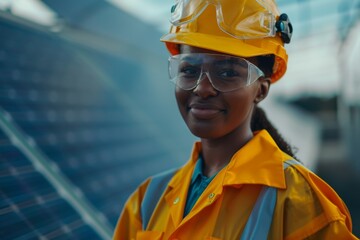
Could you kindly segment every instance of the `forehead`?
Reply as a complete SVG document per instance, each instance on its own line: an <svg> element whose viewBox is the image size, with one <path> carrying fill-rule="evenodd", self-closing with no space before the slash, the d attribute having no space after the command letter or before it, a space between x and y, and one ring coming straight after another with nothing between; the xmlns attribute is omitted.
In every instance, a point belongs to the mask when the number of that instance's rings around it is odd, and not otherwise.
<svg viewBox="0 0 360 240"><path fill-rule="evenodd" d="M224 54L220 52L219 52L206 49L197 47L195 47L187 45L180 45L180 53L205 53L220 54Z"/></svg>
<svg viewBox="0 0 360 240"><path fill-rule="evenodd" d="M207 49L197 47L186 45L180 45L180 53L206 53L217 54L221 54L226 55L233 56L235 55L232 55L220 52ZM252 57L248 58L242 57L245 59L256 65L258 65L258 62L256 57Z"/></svg>

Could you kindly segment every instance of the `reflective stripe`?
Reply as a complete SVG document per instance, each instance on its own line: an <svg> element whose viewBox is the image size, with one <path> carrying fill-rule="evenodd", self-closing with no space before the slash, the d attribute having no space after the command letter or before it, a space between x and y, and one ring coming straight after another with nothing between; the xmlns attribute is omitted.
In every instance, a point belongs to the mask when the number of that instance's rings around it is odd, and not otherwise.
<svg viewBox="0 0 360 240"><path fill-rule="evenodd" d="M267 239L268 233L269 232L276 204L277 190L276 188L264 186L260 193L240 239L243 240L254 239L258 240ZM152 178L148 186L141 204L141 214L143 230L146 230L149 221L158 201L163 193L169 182L175 173L177 169L172 169L157 175ZM283 166L284 170L288 167L294 165L301 165L301 163L292 159L284 162Z"/></svg>
<svg viewBox="0 0 360 240"><path fill-rule="evenodd" d="M248 240L252 239L261 240L266 240L272 223L273 214L275 210L277 194L277 189L272 187L268 187L264 186L260 193L250 216L243 231L242 235L240 239L243 240ZM284 162L283 166L284 170L288 167L292 165L302 164L297 161L292 159Z"/></svg>
<svg viewBox="0 0 360 240"><path fill-rule="evenodd" d="M286 160L284 163L284 171L288 166L295 165L302 165L302 163L293 159L289 159L291 160Z"/></svg>
<svg viewBox="0 0 360 240"><path fill-rule="evenodd" d="M151 180L146 190L143 200L141 204L141 212L142 224L143 230L146 230L149 221L158 201L165 190L169 181L170 181L177 169L171 169L167 171L166 171L154 176Z"/></svg>
<svg viewBox="0 0 360 240"><path fill-rule="evenodd" d="M253 209L244 229L242 235L240 239L243 240L263 240L267 239L268 233L271 225L276 202L277 193L277 189L272 187L263 187L262 191L261 191Z"/></svg>

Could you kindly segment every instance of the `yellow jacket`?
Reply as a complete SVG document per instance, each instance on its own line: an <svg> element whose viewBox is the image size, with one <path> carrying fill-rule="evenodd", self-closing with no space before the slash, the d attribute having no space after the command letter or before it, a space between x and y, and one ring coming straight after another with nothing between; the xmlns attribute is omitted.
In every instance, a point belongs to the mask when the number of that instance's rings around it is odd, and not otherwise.
<svg viewBox="0 0 360 240"><path fill-rule="evenodd" d="M358 239L351 233L352 229L351 218L346 206L334 190L312 172L300 165L292 166L283 171L283 162L292 158L280 150L265 129L256 134L246 145L236 152L227 166L220 171L204 191L189 214L183 219L183 214L189 185L201 148L201 142L195 143L191 157L187 164L180 169L170 181L163 195L160 199L151 217L146 231L142 231L142 224L140 214L140 206L150 179L146 180L129 198L120 217L114 233L114 239L120 240L141 239L151 240L156 239L223 239L228 240L239 239L261 189L263 185L274 187L278 189L275 211L268 238L276 240L283 239Z"/></svg>

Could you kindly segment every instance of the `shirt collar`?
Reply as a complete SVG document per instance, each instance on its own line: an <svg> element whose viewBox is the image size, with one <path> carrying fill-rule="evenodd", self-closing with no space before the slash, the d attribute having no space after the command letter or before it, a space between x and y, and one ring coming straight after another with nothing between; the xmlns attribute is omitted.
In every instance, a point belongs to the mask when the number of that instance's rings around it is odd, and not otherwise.
<svg viewBox="0 0 360 240"><path fill-rule="evenodd" d="M199 177L203 176L202 170L203 162L201 154L200 154L195 166L193 174L191 179L191 183L192 185L199 176L201 176Z"/></svg>

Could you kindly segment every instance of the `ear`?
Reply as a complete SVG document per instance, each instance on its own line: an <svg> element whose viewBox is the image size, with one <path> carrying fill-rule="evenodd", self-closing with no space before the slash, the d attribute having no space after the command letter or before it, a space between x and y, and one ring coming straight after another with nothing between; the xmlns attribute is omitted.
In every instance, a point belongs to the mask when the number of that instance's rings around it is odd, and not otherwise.
<svg viewBox="0 0 360 240"><path fill-rule="evenodd" d="M260 102L264 99L265 99L268 94L270 87L271 80L270 78L262 77L258 79L258 87L256 96L254 100L254 101L256 104Z"/></svg>

